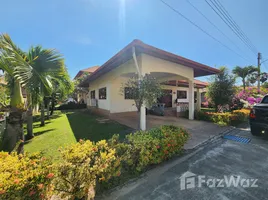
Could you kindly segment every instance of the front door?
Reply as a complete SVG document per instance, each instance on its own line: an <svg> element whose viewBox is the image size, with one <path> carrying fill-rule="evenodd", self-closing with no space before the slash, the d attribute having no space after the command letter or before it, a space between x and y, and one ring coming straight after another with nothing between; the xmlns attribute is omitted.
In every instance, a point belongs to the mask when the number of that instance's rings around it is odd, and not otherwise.
<svg viewBox="0 0 268 200"><path fill-rule="evenodd" d="M165 107L172 107L172 90L163 90L163 96L158 99L158 102L161 103L165 103Z"/></svg>

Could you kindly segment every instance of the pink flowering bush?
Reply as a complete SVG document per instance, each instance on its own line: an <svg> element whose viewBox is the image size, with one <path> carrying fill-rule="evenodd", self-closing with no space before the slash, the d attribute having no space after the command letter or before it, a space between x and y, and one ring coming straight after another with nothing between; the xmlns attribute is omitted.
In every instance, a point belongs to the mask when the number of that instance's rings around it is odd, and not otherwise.
<svg viewBox="0 0 268 200"><path fill-rule="evenodd" d="M238 91L238 92L235 97L236 98L240 99L240 101L245 102L245 106L248 107L249 107L255 104L256 103L260 103L261 100L264 95L268 93L268 89L266 88L261 88L261 89L258 94L258 92L257 88L253 87L249 87L245 89L247 90L242 90Z"/></svg>

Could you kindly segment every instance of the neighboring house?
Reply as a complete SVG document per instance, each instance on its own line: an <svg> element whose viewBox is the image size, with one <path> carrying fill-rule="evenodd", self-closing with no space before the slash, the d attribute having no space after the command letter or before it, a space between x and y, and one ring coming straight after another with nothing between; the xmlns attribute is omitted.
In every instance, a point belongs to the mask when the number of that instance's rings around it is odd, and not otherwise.
<svg viewBox="0 0 268 200"><path fill-rule="evenodd" d="M74 80L84 79L85 77L90 75L91 74L99 68L99 66L93 66L88 68L87 68L79 71L74 78ZM77 102L83 103L83 102L85 103L87 99L87 95L88 91L87 89L80 88L76 88L77 90Z"/></svg>
<svg viewBox="0 0 268 200"><path fill-rule="evenodd" d="M124 94L122 95L120 90L122 83L126 82L131 77L141 75L150 74L159 80L163 85L163 89L166 90L165 96L158 101L165 103L166 107L170 107L180 112L187 109L189 110L189 119L194 119L194 109L200 109L201 103L201 94L207 85L207 83L196 80L194 78L218 73L219 70L196 62L157 48L146 44L139 40L134 40L84 80L80 85L80 87L89 87L89 93L87 101L87 105L90 107L95 107L100 111L106 114L120 113L127 112L132 112L137 110L134 102L128 94L128 88L124 88ZM142 106L141 113L141 123L144 130L145 128L145 106Z"/></svg>

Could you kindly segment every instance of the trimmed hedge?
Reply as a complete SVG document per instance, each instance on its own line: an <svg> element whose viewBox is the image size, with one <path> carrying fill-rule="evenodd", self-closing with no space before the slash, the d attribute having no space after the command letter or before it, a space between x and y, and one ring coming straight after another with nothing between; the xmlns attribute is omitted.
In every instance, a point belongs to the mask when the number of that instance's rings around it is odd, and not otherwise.
<svg viewBox="0 0 268 200"><path fill-rule="evenodd" d="M230 125L235 126L247 120L250 112L250 110L246 109L242 109L240 110L235 110L231 112L220 113L208 112L198 111L200 112L195 112L195 119L199 120L210 121L218 124L223 126Z"/></svg>
<svg viewBox="0 0 268 200"><path fill-rule="evenodd" d="M87 108L87 104L78 104L71 102L70 103L61 105L56 109L59 110L72 110L79 109L83 109Z"/></svg>
<svg viewBox="0 0 268 200"><path fill-rule="evenodd" d="M0 153L0 199L16 199L20 200L33 199L49 199L53 194L62 198L66 197L69 199L79 199L83 198L90 199L95 197L95 187L106 189L113 187L121 183L122 178L125 182L127 177L131 177L130 174L138 174L149 168L152 165L160 163L182 152L183 147L189 136L188 132L184 129L173 126L161 126L163 127L153 129L149 131L140 131L126 136L124 141L119 141L119 135L115 135L108 141L103 140L96 143L86 140L81 140L78 142L60 150L61 154L61 162L53 164L38 154L32 155L24 154L18 155L15 153L9 154L4 152Z"/></svg>

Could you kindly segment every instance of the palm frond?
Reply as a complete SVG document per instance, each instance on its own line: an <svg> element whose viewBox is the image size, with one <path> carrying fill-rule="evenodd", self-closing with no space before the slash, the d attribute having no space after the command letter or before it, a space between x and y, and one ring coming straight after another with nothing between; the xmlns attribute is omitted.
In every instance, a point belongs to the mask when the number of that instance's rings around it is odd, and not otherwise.
<svg viewBox="0 0 268 200"><path fill-rule="evenodd" d="M1 57L0 66L3 70L12 75L15 79L19 81L22 86L25 85L32 75L32 68L28 63L26 59L25 53L14 44L8 34L4 34L0 35L0 47Z"/></svg>

